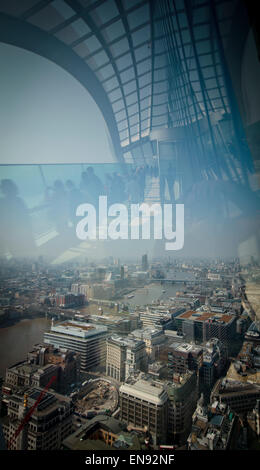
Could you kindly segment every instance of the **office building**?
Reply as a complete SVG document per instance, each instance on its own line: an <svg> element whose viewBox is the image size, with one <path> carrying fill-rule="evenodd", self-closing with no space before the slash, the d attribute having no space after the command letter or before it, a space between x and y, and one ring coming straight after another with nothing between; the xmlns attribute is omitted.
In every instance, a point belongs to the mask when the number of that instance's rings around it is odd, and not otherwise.
<svg viewBox="0 0 260 470"><path fill-rule="evenodd" d="M177 316L175 320L177 327L183 331L183 323L185 333L199 342L205 342L212 338L218 338L223 343L228 346L236 331L236 320L235 316L228 314L216 313L201 311L188 311ZM187 319L190 322L187 329Z"/></svg>
<svg viewBox="0 0 260 470"><path fill-rule="evenodd" d="M168 438L170 442L173 442L178 445L182 445L184 444L189 433L192 419L192 415L196 407L198 396L198 386L197 373L194 371L187 371L186 373L181 375L176 372L173 376L173 381L167 384L166 388L168 396L168 421L167 428Z"/></svg>
<svg viewBox="0 0 260 470"><path fill-rule="evenodd" d="M73 406L70 398L50 392L49 391L42 395L43 389L36 387L32 387L18 393L18 392L10 396L8 404L8 414L2 418L2 426L5 440L9 445L10 450L56 450L60 449L62 441L72 432L72 418ZM22 429L16 438L15 433L23 421L26 415L39 399L40 400L35 408L29 421Z"/></svg>
<svg viewBox="0 0 260 470"><path fill-rule="evenodd" d="M202 366L200 370L200 383L209 388L211 387L217 378L221 376L225 369L227 362L227 349L217 338L213 338L207 342L203 348L203 361Z"/></svg>
<svg viewBox="0 0 260 470"><path fill-rule="evenodd" d="M96 367L105 366L106 354L106 345L107 329L106 327L88 323L74 321L67 321L57 324L52 324L50 331L44 333L44 344L51 344L55 347L68 349L80 354L81 370L83 371L90 370Z"/></svg>
<svg viewBox="0 0 260 470"><path fill-rule="evenodd" d="M114 335L107 339L106 371L107 375L121 382L125 380L129 375L137 371L146 371L147 367L147 356L144 341L139 340L127 337L123 338L117 335Z"/></svg>
<svg viewBox="0 0 260 470"><path fill-rule="evenodd" d="M140 378L130 378L127 382L120 387L119 392L120 414L120 419L125 422L134 429L142 430L144 431L148 430L152 436L154 444L165 443L167 436L167 420L168 396L162 383L158 381L150 381Z"/></svg>
<svg viewBox="0 0 260 470"><path fill-rule="evenodd" d="M141 340L145 342L146 353L150 360L155 360L159 355L160 349L165 342L166 339L164 333L161 329L156 329L148 326L145 328L132 331L129 337L132 337Z"/></svg>
<svg viewBox="0 0 260 470"><path fill-rule="evenodd" d="M8 368L6 371L4 386L13 391L21 389L23 387L28 386L45 387L54 375L56 379L51 388L60 393L64 393L68 390L70 385L77 382L79 378L80 360L80 355L74 352L60 349L51 346L45 347L41 345L36 345L33 350L28 353L27 360L18 363Z"/></svg>
<svg viewBox="0 0 260 470"><path fill-rule="evenodd" d="M174 373L181 374L185 374L188 370L193 371L199 371L202 365L203 359L203 351L202 347L201 347L186 343L174 343L169 346L168 357L168 368L172 378Z"/></svg>
<svg viewBox="0 0 260 470"><path fill-rule="evenodd" d="M144 271L144 272L148 270L148 258L147 254L146 254L142 256L142 271Z"/></svg>

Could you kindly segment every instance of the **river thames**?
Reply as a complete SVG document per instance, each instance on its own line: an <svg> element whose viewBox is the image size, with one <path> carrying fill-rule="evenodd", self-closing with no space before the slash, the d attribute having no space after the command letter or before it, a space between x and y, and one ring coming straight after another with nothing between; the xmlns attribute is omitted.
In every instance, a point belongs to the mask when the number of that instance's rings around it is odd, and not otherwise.
<svg viewBox="0 0 260 470"><path fill-rule="evenodd" d="M38 318L34 319L23 319L11 326L0 328L0 376L4 376L6 368L22 360L26 359L27 353L32 349L33 345L38 343L43 342L43 333L49 328L50 320L45 318Z"/></svg>
<svg viewBox="0 0 260 470"><path fill-rule="evenodd" d="M32 348L34 344L43 343L43 333L50 328L51 319L41 318L32 319L23 319L11 326L4 327L0 328L0 376L4 376L6 368L22 360L26 359L27 354ZM130 309L135 307L136 305L141 306L151 303L157 300L165 300L170 297L174 297L176 292L184 289L184 284L179 283L173 284L166 284L154 283L132 291L133 297L124 296L122 299L118 300L120 304L124 303L129 305ZM194 276L190 273L178 273L175 279L182 279L186 281L194 279Z"/></svg>

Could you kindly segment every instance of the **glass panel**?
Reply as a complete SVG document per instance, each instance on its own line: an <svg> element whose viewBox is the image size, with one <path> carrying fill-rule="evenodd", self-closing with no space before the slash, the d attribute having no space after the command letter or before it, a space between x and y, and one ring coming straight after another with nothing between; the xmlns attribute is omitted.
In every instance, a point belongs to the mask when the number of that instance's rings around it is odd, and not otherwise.
<svg viewBox="0 0 260 470"><path fill-rule="evenodd" d="M36 4L37 4L39 0L23 0L23 3L19 0L14 1L14 0L10 2L10 0L1 0L0 7L0 11L8 14L16 16L20 16L23 13L28 10Z"/></svg>
<svg viewBox="0 0 260 470"><path fill-rule="evenodd" d="M60 13L62 17L66 20L70 18L71 16L75 15L75 12L68 4L61 0L55 0L55 1L51 3L52 7Z"/></svg>
<svg viewBox="0 0 260 470"><path fill-rule="evenodd" d="M111 20L113 18L118 16L119 14L118 10L114 1L115 0L108 0L110 1L105 1L102 5L96 8L95 11L90 11L90 15L98 25L104 24Z"/></svg>
<svg viewBox="0 0 260 470"><path fill-rule="evenodd" d="M132 126L138 124L139 120L139 116L140 115L136 114L134 115L129 118L129 122L130 126Z"/></svg>
<svg viewBox="0 0 260 470"><path fill-rule="evenodd" d="M89 53L90 54L97 50L101 48L101 45L97 38L93 35L88 39L84 41L88 49Z"/></svg>
<svg viewBox="0 0 260 470"><path fill-rule="evenodd" d="M109 61L108 57L105 51L101 51L99 52L89 59L87 61L90 66L94 68L100 67L101 66Z"/></svg>
<svg viewBox="0 0 260 470"><path fill-rule="evenodd" d="M136 125L130 128L130 135L132 136L136 135L139 131L139 127L140 126Z"/></svg>
<svg viewBox="0 0 260 470"><path fill-rule="evenodd" d="M193 24L204 22L208 20L209 19L210 11L208 6L204 6L206 7L201 7L193 10Z"/></svg>
<svg viewBox="0 0 260 470"><path fill-rule="evenodd" d="M90 32L90 29L86 23L80 18L72 23L71 25L80 36L82 36Z"/></svg>
<svg viewBox="0 0 260 470"><path fill-rule="evenodd" d="M125 30L123 24L121 20L119 20L103 30L102 33L105 39L109 42L110 42L121 36L125 34Z"/></svg>
<svg viewBox="0 0 260 470"><path fill-rule="evenodd" d="M154 107L153 111L153 115L156 116L163 115L161 114L166 114L168 110L167 104L162 104L164 105L161 105Z"/></svg>
<svg viewBox="0 0 260 470"><path fill-rule="evenodd" d="M123 100L121 100L113 104L112 105L113 111L116 112L120 111L124 109L124 104Z"/></svg>
<svg viewBox="0 0 260 470"><path fill-rule="evenodd" d="M150 58L146 60L137 64L137 69L138 75L144 74L145 73L151 71L151 60Z"/></svg>
<svg viewBox="0 0 260 470"><path fill-rule="evenodd" d="M133 81L123 87L124 91L124 94L127 95L135 91L136 91L136 82L134 79Z"/></svg>
<svg viewBox="0 0 260 470"><path fill-rule="evenodd" d="M117 101L118 100L122 98L122 93L120 88L119 88L114 91L110 93L109 94L109 98L111 102Z"/></svg>
<svg viewBox="0 0 260 470"><path fill-rule="evenodd" d="M140 88L146 86L144 85L148 85L151 81L151 73L148 73L138 78L139 86Z"/></svg>
<svg viewBox="0 0 260 470"><path fill-rule="evenodd" d="M198 54L202 54L209 53L211 50L211 46L209 41L204 41L202 42L197 42L197 52Z"/></svg>
<svg viewBox="0 0 260 470"><path fill-rule="evenodd" d="M134 68L133 70L133 68L129 68L125 71L123 73L122 71L120 75L122 83L128 82L130 80L135 78Z"/></svg>
<svg viewBox="0 0 260 470"><path fill-rule="evenodd" d="M165 126L163 125L167 124L167 118L166 116L162 116L158 117L154 116L152 122L154 127L155 126Z"/></svg>
<svg viewBox="0 0 260 470"><path fill-rule="evenodd" d="M46 31L48 31L60 24L64 21L64 19L62 15L50 4L29 18L28 21L34 25Z"/></svg>
<svg viewBox="0 0 260 470"><path fill-rule="evenodd" d="M150 24L139 30L132 33L132 37L133 45L134 47L148 40L150 40Z"/></svg>
<svg viewBox="0 0 260 470"><path fill-rule="evenodd" d="M151 157L153 154L151 142L147 142L143 144L142 147L144 155L148 157Z"/></svg>
<svg viewBox="0 0 260 470"><path fill-rule="evenodd" d="M57 34L54 35L67 44L69 44L77 40L82 36L86 35L91 31L82 19L78 19L66 27L56 33Z"/></svg>
<svg viewBox="0 0 260 470"><path fill-rule="evenodd" d="M150 97L146 97L148 98L143 98L145 99L141 100L140 105L140 109L142 110L148 108L150 105Z"/></svg>
<svg viewBox="0 0 260 470"><path fill-rule="evenodd" d="M209 25L202 25L195 27L194 30L195 39L204 39L209 37L210 31Z"/></svg>
<svg viewBox="0 0 260 470"><path fill-rule="evenodd" d="M141 60L145 59L151 55L151 49L148 44L146 44L136 49L135 50L135 54L136 60L137 62Z"/></svg>
<svg viewBox="0 0 260 470"><path fill-rule="evenodd" d="M98 70L97 74L100 80L102 81L107 78L111 77L114 73L114 70L111 64L109 64L103 67L99 70ZM107 57L106 55L105 57ZM108 58L107 59L108 61Z"/></svg>
<svg viewBox="0 0 260 470"><path fill-rule="evenodd" d="M120 132L126 129L127 129L128 125L127 127L127 121L125 120L117 124L118 130Z"/></svg>
<svg viewBox="0 0 260 470"><path fill-rule="evenodd" d="M129 106L128 108L128 112L129 116L133 116L131 115L138 113L138 104L136 103L134 104Z"/></svg>
<svg viewBox="0 0 260 470"><path fill-rule="evenodd" d="M148 21L149 17L149 5L147 4L139 8L131 13L127 16L127 19L130 29L133 29L138 26L142 24L147 21Z"/></svg>
<svg viewBox="0 0 260 470"><path fill-rule="evenodd" d="M121 111L115 114L115 115L117 122L121 121L121 120L126 118L126 113L125 109Z"/></svg>
<svg viewBox="0 0 260 470"><path fill-rule="evenodd" d="M119 56L125 52L129 50L129 44L127 39L125 38L124 38L109 47L114 57L118 57Z"/></svg>
<svg viewBox="0 0 260 470"><path fill-rule="evenodd" d="M160 95L153 95L153 104L156 105L160 105L166 102L167 102L168 98L167 94L162 94Z"/></svg>
<svg viewBox="0 0 260 470"><path fill-rule="evenodd" d="M103 83L103 85L104 89L108 92L114 89L114 88L119 87L119 84L117 79L115 75L114 77L107 81Z"/></svg>
<svg viewBox="0 0 260 470"><path fill-rule="evenodd" d="M161 39L154 41L154 48L155 54L159 54L164 52L165 50L164 44L162 40Z"/></svg>
<svg viewBox="0 0 260 470"><path fill-rule="evenodd" d="M151 85L149 85L144 88L140 89L140 99L146 98L149 95L151 95Z"/></svg>
<svg viewBox="0 0 260 470"><path fill-rule="evenodd" d="M120 136L120 140L124 140L128 138L129 136L128 134L128 130L124 130L126 131L123 131L119 133Z"/></svg>
<svg viewBox="0 0 260 470"><path fill-rule="evenodd" d="M129 96L126 97L126 101L127 105L131 105L137 102L137 93L135 92Z"/></svg>
<svg viewBox="0 0 260 470"><path fill-rule="evenodd" d="M123 70L123 69L132 65L132 58L130 53L128 53L122 57L121 58L116 60L116 63L119 71Z"/></svg>
<svg viewBox="0 0 260 470"><path fill-rule="evenodd" d="M159 93L166 92L168 89L168 82L164 81L166 82L154 83L154 93Z"/></svg>
<svg viewBox="0 0 260 470"><path fill-rule="evenodd" d="M143 120L148 118L150 113L150 109L148 108L142 111L141 112L141 119Z"/></svg>

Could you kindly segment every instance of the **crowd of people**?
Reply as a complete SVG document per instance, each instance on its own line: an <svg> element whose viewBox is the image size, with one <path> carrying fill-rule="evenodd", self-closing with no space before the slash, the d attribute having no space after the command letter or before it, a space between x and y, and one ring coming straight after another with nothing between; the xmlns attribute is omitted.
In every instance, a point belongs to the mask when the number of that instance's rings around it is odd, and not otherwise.
<svg viewBox="0 0 260 470"><path fill-rule="evenodd" d="M158 176L158 169L155 167L143 166L130 169L128 173L123 175L118 172L106 173L103 181L95 173L93 167L89 167L82 172L80 182L78 186L69 178L65 183L58 178L53 185L46 188L45 201L49 209L49 214L54 223L58 233L63 233L69 226L68 222L74 226L77 222L76 210L79 205L83 203L91 203L98 211L99 197L103 195L107 196L108 205L116 203L140 203L144 202L145 194L146 176Z"/></svg>
<svg viewBox="0 0 260 470"><path fill-rule="evenodd" d="M111 173L105 173L103 182L100 177L95 174L93 167L89 167L82 172L79 184L75 184L71 178L64 181L60 179L56 179L53 184L45 188L44 205L47 211L47 216L49 220L59 234L63 234L78 223L78 218L76 214L77 207L83 203L89 203L95 206L98 214L99 196L106 195L107 197L108 206L117 203L144 203L145 195L146 177L158 177L158 167L154 166L143 165L135 168L129 168L128 173L121 174L115 171ZM1 196L0 199L0 213L3 230L0 239L0 243L12 252L17 243L17 237L19 237L19 244L24 246L30 252L34 243L32 232L31 214L23 200L19 195L18 186L10 179L1 180L0 187Z"/></svg>

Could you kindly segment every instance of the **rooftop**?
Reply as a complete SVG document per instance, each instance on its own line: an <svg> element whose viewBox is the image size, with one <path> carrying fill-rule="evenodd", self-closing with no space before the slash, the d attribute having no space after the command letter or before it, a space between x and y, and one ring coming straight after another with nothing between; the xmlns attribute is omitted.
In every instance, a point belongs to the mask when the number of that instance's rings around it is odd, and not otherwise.
<svg viewBox="0 0 260 470"><path fill-rule="evenodd" d="M150 381L142 379L137 379L137 381L133 383L126 383L122 385L119 389L120 393L124 393L129 395L147 401L156 405L161 405L165 403L167 399L167 394L162 383L159 383L154 381Z"/></svg>
<svg viewBox="0 0 260 470"><path fill-rule="evenodd" d="M100 333L103 333L107 331L107 327L94 324L87 323L74 321L67 321L51 326L51 332L55 333L59 333L64 335L68 335L80 337L84 339Z"/></svg>
<svg viewBox="0 0 260 470"><path fill-rule="evenodd" d="M176 318L178 319L182 319L196 321L204 322L208 321L219 322L223 322L226 324L230 323L233 319L234 317L231 315L219 313L215 313L200 311L195 311L191 310L177 316Z"/></svg>

